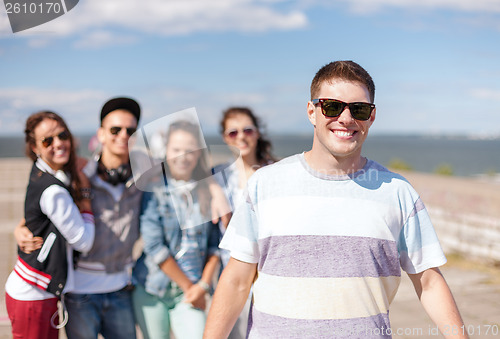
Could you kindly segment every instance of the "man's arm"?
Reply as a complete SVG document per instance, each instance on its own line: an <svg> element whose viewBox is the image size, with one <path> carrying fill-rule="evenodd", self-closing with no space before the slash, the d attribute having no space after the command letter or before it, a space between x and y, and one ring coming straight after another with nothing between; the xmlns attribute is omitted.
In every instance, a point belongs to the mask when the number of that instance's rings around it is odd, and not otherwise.
<svg viewBox="0 0 500 339"><path fill-rule="evenodd" d="M408 274L414 286L416 292L426 312L439 329L445 338L468 338L467 331L464 332L464 324L452 294L443 276L438 268L431 268L417 274Z"/></svg>
<svg viewBox="0 0 500 339"><path fill-rule="evenodd" d="M256 273L257 264L253 264L247 263L231 258L228 263L221 276L215 292L208 316L203 338L208 339L223 338L227 338L238 317L242 310L250 292Z"/></svg>

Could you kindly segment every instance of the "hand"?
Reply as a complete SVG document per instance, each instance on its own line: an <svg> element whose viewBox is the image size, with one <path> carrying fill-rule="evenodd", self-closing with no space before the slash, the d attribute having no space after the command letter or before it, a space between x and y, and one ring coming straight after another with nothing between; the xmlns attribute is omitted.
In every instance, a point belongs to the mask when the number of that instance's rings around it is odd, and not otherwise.
<svg viewBox="0 0 500 339"><path fill-rule="evenodd" d="M184 294L184 302L192 304L192 306L196 308L201 310L205 310L206 306L205 291L201 286L197 284L193 284Z"/></svg>
<svg viewBox="0 0 500 339"><path fill-rule="evenodd" d="M29 254L34 251L41 248L43 244L43 238L39 237L34 237L32 232L28 228L25 224L25 219L23 218L14 230L14 236L19 247L24 253Z"/></svg>

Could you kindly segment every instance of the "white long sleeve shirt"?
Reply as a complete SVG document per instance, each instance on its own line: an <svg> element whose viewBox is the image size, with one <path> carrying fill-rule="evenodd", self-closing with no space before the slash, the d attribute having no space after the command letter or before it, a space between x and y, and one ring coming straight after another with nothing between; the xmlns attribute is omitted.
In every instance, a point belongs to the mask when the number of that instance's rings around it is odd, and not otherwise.
<svg viewBox="0 0 500 339"><path fill-rule="evenodd" d="M41 210L51 221L67 241L68 274L66 284L63 293L71 291L74 285L73 254L73 250L84 252L88 252L91 248L93 244L95 232L94 219L93 215L89 213L81 213L72 198L68 190L58 185L51 185L45 189L40 198L40 206ZM19 300L42 300L56 297L52 294L42 290L26 282L13 271L8 278L5 288L6 292L13 298ZM38 159L36 165L39 169L52 175L67 185L71 181L63 171L55 171L48 166L43 160Z"/></svg>

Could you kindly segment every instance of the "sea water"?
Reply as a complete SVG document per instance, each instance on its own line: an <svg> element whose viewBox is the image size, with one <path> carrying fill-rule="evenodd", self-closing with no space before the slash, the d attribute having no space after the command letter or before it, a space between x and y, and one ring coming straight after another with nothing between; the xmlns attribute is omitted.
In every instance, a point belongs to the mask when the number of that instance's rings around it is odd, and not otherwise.
<svg viewBox="0 0 500 339"><path fill-rule="evenodd" d="M500 172L500 138L492 139L476 139L463 136L449 137L443 137L412 135L370 135L363 146L363 155L386 166L393 164L396 160L409 166L412 170L430 173L436 172L440 166L446 166L451 170L453 175L463 176L496 175ZM309 150L312 145L312 136L296 135L275 135L270 138L273 145L273 153L279 158ZM22 137L0 137L0 157L24 157L24 141ZM87 149L91 135L77 136L79 143L79 155L89 157L92 153ZM206 145L223 145L222 139L218 136L207 136Z"/></svg>

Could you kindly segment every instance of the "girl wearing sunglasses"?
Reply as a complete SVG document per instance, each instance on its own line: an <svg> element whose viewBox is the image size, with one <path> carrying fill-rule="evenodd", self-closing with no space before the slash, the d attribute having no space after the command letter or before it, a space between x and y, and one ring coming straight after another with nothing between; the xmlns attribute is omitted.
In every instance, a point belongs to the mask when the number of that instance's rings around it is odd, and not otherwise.
<svg viewBox="0 0 500 339"><path fill-rule="evenodd" d="M243 107L232 107L223 112L223 116L220 125L224 143L238 151L241 157L231 169L230 176L230 186L233 210L237 203L236 199L240 196L249 178L258 168L277 161L271 153L272 144L262 134L259 128L260 120L249 108ZM225 173L228 174L227 168Z"/></svg>
<svg viewBox="0 0 500 339"><path fill-rule="evenodd" d="M248 107L231 107L223 112L223 116L220 124L221 132L225 143L239 153L240 158L233 164L224 164L217 166L213 169L214 174L223 171L227 182L218 182L225 190L230 202L233 212L243 197L243 192L245 188L248 178L259 168L275 162L276 158L272 155L271 150L272 146L270 141L266 139L260 130L260 120ZM246 334L250 301L249 297L246 306L240 316L229 337L230 339L245 338ZM221 253L222 269L226 266L230 256L228 251L222 250ZM221 223L221 233L223 234L225 230Z"/></svg>
<svg viewBox="0 0 500 339"><path fill-rule="evenodd" d="M89 184L88 180L77 168L77 159L73 138L63 119L53 112L43 111L32 115L27 119L25 131L26 155L34 161L26 194L25 207L25 218L27 227L43 245L30 253L24 253L25 248L18 247L18 258L14 270L10 275L5 286L7 311L12 325L13 338L58 338L58 328L63 327L68 313L59 325L57 303L60 299L64 310L64 293L72 286L73 262L73 250L84 252L90 250L94 239L94 219L91 210Z"/></svg>

